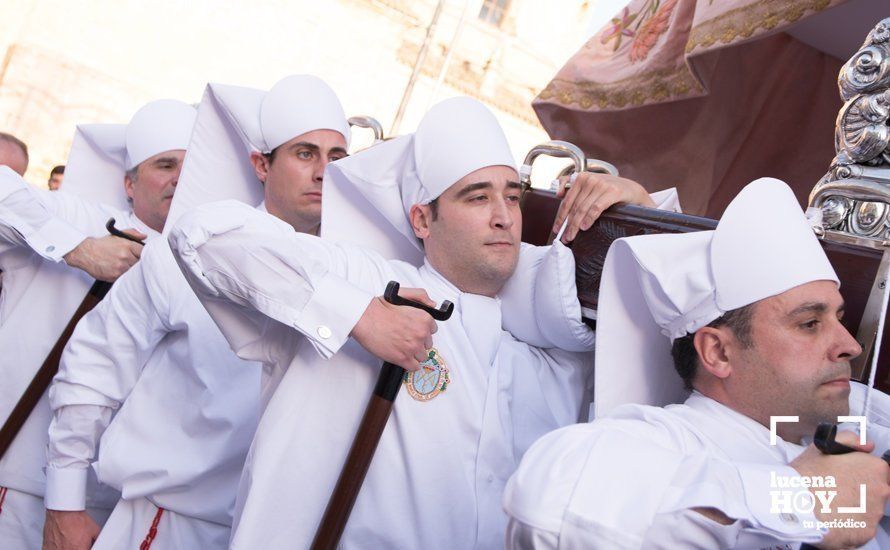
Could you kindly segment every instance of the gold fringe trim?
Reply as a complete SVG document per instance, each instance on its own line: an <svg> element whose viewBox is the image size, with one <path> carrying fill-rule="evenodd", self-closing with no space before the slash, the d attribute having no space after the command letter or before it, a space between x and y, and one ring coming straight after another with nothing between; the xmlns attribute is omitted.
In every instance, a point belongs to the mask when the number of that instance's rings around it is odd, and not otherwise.
<svg viewBox="0 0 890 550"><path fill-rule="evenodd" d="M752 4L723 13L716 17L694 26L687 42L686 53L690 54L698 48L709 49L717 43L726 45L741 39L748 39L755 35L770 31L781 24L796 22L806 15L817 13L827 8L832 4L832 0L761 0Z"/></svg>
<svg viewBox="0 0 890 550"><path fill-rule="evenodd" d="M609 84L591 83L576 83L565 80L554 79L536 98L540 101L552 101L565 106L577 105L584 110L590 110L593 106L600 110L610 107L621 109L689 97L699 96L704 92L704 88L685 64L674 69L663 69L642 74Z"/></svg>
<svg viewBox="0 0 890 550"><path fill-rule="evenodd" d="M705 89L685 63L675 68L646 72L612 83L575 82L557 79L552 80L538 96L535 101L552 102L568 107L575 105L584 110L624 109L701 96ZM793 23L805 16L822 11L836 4L836 0L761 0L753 4L727 12L693 27L686 46L686 54L699 55L718 44L725 45L771 30L784 23Z"/></svg>

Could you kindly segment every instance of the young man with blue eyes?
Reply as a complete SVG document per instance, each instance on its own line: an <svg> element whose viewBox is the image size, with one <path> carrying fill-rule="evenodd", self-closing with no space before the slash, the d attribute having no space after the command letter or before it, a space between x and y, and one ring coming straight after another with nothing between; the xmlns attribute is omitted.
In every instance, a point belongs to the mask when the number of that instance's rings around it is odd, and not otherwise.
<svg viewBox="0 0 890 550"><path fill-rule="evenodd" d="M265 205L268 212L293 226L296 231L317 235L321 217L322 184L324 169L328 163L341 159L347 155L345 137L336 131L321 128L306 135L297 136L268 153L252 152L251 161L258 177L265 185Z"/></svg>
<svg viewBox="0 0 890 550"><path fill-rule="evenodd" d="M136 548L140 547L222 549L227 548L238 479L257 420L261 395L261 366L238 360L179 272L166 241L146 245L140 263L116 283L104 301L79 324L64 355L60 372L49 392L54 413L48 453L51 476L47 494L46 550L77 548ZM189 155L169 220L208 197L253 197L251 203L279 217L290 230L316 234L321 214L319 193L325 165L345 155L350 128L335 93L316 76L296 75L285 78L268 91L211 84L200 109ZM122 491L122 497L100 534L85 514L79 489L91 465L102 481ZM237 136L237 145L225 140L226 136Z"/></svg>

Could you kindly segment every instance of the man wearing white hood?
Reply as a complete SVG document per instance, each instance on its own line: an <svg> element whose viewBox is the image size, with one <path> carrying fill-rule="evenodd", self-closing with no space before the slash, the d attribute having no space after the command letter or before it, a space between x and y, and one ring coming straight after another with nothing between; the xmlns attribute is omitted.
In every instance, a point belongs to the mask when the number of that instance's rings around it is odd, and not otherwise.
<svg viewBox="0 0 890 550"><path fill-rule="evenodd" d="M138 260L142 245L108 235L104 225L110 216L116 218L119 228L133 228L135 235L141 238L156 236L169 205L194 117L194 109L181 101L163 100L150 103L137 112L128 125L91 125L79 128L69 163L69 180L65 191L53 193L33 188L8 168L0 167L0 268L3 272L2 299L0 303L0 345L4 359L0 365L0 418L5 422L95 278L112 281ZM0 461L0 539L4 548L38 548L42 537L45 478L43 468L50 413L48 402L43 396ZM89 506L110 509L114 500L113 495L90 492ZM96 518L105 519L107 510Z"/></svg>
<svg viewBox="0 0 890 550"><path fill-rule="evenodd" d="M503 503L510 516L508 548L797 548L802 542L826 548L887 548L890 540L878 527L890 491L888 463L865 452L823 456L813 445L803 447L820 422L837 423L850 414L867 417L866 435L883 451L890 442L890 398L850 380L850 362L862 349L840 322L844 308L835 273L789 187L778 180L764 179L751 183L731 202L715 231L630 237L614 242L607 256L600 286L595 391L596 420L549 434L531 447L507 487ZM873 451L875 444L861 445L855 435L843 432L837 439L858 450ZM856 528L845 524L845 519L862 523Z"/></svg>
<svg viewBox="0 0 890 550"><path fill-rule="evenodd" d="M233 202L194 209L175 226L168 239L187 278L238 354L271 363L277 386L262 416L241 481L232 548L308 548L384 359L407 368L405 395L397 401L341 541L344 548L487 548L501 546L506 520L499 504L503 485L527 447L542 433L585 417L588 370L584 356L557 349L549 338L563 338L564 349L589 351L593 335L581 322L571 253L561 244L526 252L538 261L541 303L532 316L527 299L510 316L500 299L520 257L520 185L502 129L488 109L474 99L458 98L439 103L424 117L416 133L390 141L328 166L321 238L287 232L282 223ZM579 175L572 196L594 196L570 215L570 223L579 225L587 212L620 201L652 203L640 186L625 179ZM378 296L390 280L425 290L431 300L454 302L454 316L437 327L425 312L387 304ZM519 341L503 329L524 315L528 326L520 327L542 343L539 348Z"/></svg>
<svg viewBox="0 0 890 550"><path fill-rule="evenodd" d="M165 241L147 244L138 265L118 281L104 301L79 324L62 359L62 367L49 392L54 415L50 431L45 548L90 548L96 529L84 511L84 488L91 461L100 481L121 490L122 497L92 548L224 549L228 544L237 484L259 413L261 368L237 358L182 276ZM321 186L325 165L346 155L350 127L336 94L321 80L307 74L283 78L269 92L211 83L200 106L187 158L166 227L189 208L206 201L235 198L273 214L290 224L292 230L316 234L321 215Z"/></svg>

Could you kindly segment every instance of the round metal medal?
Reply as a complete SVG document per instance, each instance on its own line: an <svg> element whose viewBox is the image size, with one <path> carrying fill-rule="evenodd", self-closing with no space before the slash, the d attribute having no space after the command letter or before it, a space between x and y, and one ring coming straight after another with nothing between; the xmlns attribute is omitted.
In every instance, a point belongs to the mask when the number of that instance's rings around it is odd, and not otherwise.
<svg viewBox="0 0 890 550"><path fill-rule="evenodd" d="M420 401L429 401L445 391L451 383L450 373L442 357L435 348L430 348L427 352L427 359L420 363L420 367L417 371L406 372L403 379L406 389L413 399Z"/></svg>

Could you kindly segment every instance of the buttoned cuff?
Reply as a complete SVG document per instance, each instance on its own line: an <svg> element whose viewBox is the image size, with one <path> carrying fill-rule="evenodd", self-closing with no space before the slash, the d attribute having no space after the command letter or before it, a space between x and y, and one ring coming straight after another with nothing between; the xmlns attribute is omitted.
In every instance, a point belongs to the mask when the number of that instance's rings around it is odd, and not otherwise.
<svg viewBox="0 0 890 550"><path fill-rule="evenodd" d="M328 359L337 352L348 339L351 332L375 296L371 293L357 287L343 278L329 272L321 280L314 290L309 300L305 305L293 325L310 340L318 353Z"/></svg>
<svg viewBox="0 0 890 550"><path fill-rule="evenodd" d="M67 511L80 511L86 509L86 492L88 473L87 468L55 468L47 465L46 473L45 507L50 510Z"/></svg>
<svg viewBox="0 0 890 550"><path fill-rule="evenodd" d="M54 262L62 261L63 256L78 246L87 236L67 223L55 218L51 218L38 229L25 237L27 242L34 251L43 257Z"/></svg>
<svg viewBox="0 0 890 550"><path fill-rule="evenodd" d="M812 511L803 513L795 503L805 502L813 497L806 488L781 487L781 480L801 477L799 473L790 466L778 465L766 465L749 463L739 466L739 472L743 486L747 508L751 514L751 522L756 529L773 534L784 540L791 540L813 544L821 541L827 529L818 529L817 519ZM796 493L806 493L807 497L799 497Z"/></svg>

